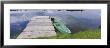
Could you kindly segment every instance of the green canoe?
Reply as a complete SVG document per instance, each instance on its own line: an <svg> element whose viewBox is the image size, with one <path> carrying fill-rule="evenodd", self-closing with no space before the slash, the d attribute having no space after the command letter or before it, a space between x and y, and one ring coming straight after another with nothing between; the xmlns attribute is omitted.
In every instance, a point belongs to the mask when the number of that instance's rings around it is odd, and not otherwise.
<svg viewBox="0 0 110 48"><path fill-rule="evenodd" d="M59 32L67 34L71 33L71 31L63 24L64 23L59 20L60 19L55 18L51 18L51 19L53 23L53 25Z"/></svg>

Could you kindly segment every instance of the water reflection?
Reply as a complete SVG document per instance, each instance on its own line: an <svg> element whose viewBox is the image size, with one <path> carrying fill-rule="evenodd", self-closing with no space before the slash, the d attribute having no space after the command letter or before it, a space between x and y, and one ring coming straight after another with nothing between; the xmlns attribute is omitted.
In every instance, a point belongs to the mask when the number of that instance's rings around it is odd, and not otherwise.
<svg viewBox="0 0 110 48"><path fill-rule="evenodd" d="M11 38L16 38L17 35L21 32L22 32L22 31L26 26L30 19L35 16L48 16L61 19L61 20L71 31L73 33L80 31L80 30L89 29L89 28L92 29L98 28L101 24L101 12L100 14L101 10L99 9L92 9L78 10L74 10L60 9L26 9L20 10L12 9L11 8L10 13L11 18L10 19L11 21L10 25L11 25L10 29L11 27L10 33L11 31Z"/></svg>

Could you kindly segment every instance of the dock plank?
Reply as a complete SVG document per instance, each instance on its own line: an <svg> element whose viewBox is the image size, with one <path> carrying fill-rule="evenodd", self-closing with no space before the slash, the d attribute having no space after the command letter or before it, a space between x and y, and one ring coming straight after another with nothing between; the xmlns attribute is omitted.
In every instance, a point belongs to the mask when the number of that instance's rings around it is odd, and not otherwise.
<svg viewBox="0 0 110 48"><path fill-rule="evenodd" d="M23 31L17 38L20 39L28 39L41 37L45 37L56 36L56 34L53 24L52 26L52 22L50 18L48 17L50 16L35 16L37 17L33 17L29 23L28 23L26 27Z"/></svg>

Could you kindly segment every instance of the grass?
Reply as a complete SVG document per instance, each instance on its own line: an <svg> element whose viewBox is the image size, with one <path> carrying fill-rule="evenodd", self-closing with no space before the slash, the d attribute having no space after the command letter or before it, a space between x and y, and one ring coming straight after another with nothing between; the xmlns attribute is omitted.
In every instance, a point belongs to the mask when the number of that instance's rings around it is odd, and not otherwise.
<svg viewBox="0 0 110 48"><path fill-rule="evenodd" d="M38 37L38 39L101 39L101 30L99 29L95 29L97 30L89 30L81 31L77 33L71 34L65 34L57 32L57 36L47 37Z"/></svg>

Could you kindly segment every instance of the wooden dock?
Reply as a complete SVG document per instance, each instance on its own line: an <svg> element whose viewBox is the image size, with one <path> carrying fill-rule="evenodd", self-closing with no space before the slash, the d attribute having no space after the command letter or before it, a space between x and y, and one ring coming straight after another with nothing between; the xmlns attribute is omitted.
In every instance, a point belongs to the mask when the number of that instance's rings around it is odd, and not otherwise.
<svg viewBox="0 0 110 48"><path fill-rule="evenodd" d="M17 38L18 39L28 39L41 37L45 37L56 36L56 34L53 24L52 26L52 22L50 18L48 17L50 16L35 16L37 17L33 17L29 23L28 23L26 27L23 31Z"/></svg>

